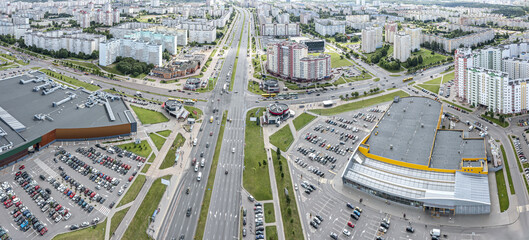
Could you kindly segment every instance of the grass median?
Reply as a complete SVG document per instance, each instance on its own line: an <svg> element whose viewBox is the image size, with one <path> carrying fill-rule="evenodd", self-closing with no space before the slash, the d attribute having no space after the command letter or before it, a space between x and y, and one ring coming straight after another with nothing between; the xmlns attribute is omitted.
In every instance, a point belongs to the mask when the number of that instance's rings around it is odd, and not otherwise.
<svg viewBox="0 0 529 240"><path fill-rule="evenodd" d="M268 223L272 223L276 221L275 218L274 206L273 203L265 203L264 206L264 212L265 222Z"/></svg>
<svg viewBox="0 0 529 240"><path fill-rule="evenodd" d="M149 158L147 162L149 163L153 163L153 162L156 157L157 156L153 153Z"/></svg>
<svg viewBox="0 0 529 240"><path fill-rule="evenodd" d="M152 216L154 212L157 208L166 190L167 186L161 183L161 178L168 180L171 178L171 175L166 175L166 176L156 179L153 183L134 216L122 238L123 239L150 239L150 236L146 233ZM161 219L157 220L161 222Z"/></svg>
<svg viewBox="0 0 529 240"><path fill-rule="evenodd" d="M182 146L185 142L185 139L181 133L178 133L178 134L173 142L173 143L166 155L162 163L159 168L160 169L165 169L171 167L175 164L176 152L176 150Z"/></svg>
<svg viewBox="0 0 529 240"><path fill-rule="evenodd" d="M195 234L195 239L203 239L204 232L208 214L209 205L211 201L211 196L213 189L214 182L216 174L217 166L220 154L220 153L227 116L227 110L223 114L221 126L218 137L212 162L210 173L208 177L207 184L203 201L200 212L197 228Z"/></svg>
<svg viewBox="0 0 529 240"><path fill-rule="evenodd" d="M282 150L280 151L286 152L294 140L289 124L287 124L284 126L269 137L269 139L270 143Z"/></svg>
<svg viewBox="0 0 529 240"><path fill-rule="evenodd" d="M140 191L144 185L146 181L146 179L145 175L137 175L135 180L134 181L131 185L129 189L116 207L116 208L124 205L135 200Z"/></svg>
<svg viewBox="0 0 529 240"><path fill-rule="evenodd" d="M131 207L127 207L127 208L121 210L115 213L114 214L111 220L110 237L114 233L122 221L126 214L130 208Z"/></svg>
<svg viewBox="0 0 529 240"><path fill-rule="evenodd" d="M407 97L410 95L405 92L401 90L395 92L368 99L353 102L341 105L336 107L323 109L318 109L310 110L310 112L321 115L328 116L359 109L378 104L391 101L393 100L395 96L403 97Z"/></svg>
<svg viewBox="0 0 529 240"><path fill-rule="evenodd" d="M272 192L270 184L270 178L267 163L267 156L264 143L262 128L255 122L250 121L250 117L260 117L266 109L264 108L258 108L248 111L246 118L244 156L244 163L245 169L243 173L243 187L256 199L261 201L266 200L272 200ZM259 115L256 115L257 111Z"/></svg>
<svg viewBox="0 0 529 240"><path fill-rule="evenodd" d="M269 240L276 240L278 239L278 235L276 226L266 226L265 229L266 239Z"/></svg>
<svg viewBox="0 0 529 240"><path fill-rule="evenodd" d="M121 149L126 150L130 152L134 153L139 156L146 157L148 157L152 150L150 146L147 141L148 140L142 140L139 144L133 143L135 142L124 144L118 145Z"/></svg>
<svg viewBox="0 0 529 240"><path fill-rule="evenodd" d="M54 240L86 240L101 239L105 239L105 233L106 221L108 220L104 219L106 220L96 225L85 228L71 232L64 233L57 235L52 239Z"/></svg>
<svg viewBox="0 0 529 240"><path fill-rule="evenodd" d="M498 198L499 198L500 211L502 212L506 211L509 207L509 197L507 191L504 175L503 169L499 170L495 173L497 189Z"/></svg>
<svg viewBox="0 0 529 240"><path fill-rule="evenodd" d="M304 127L316 118L316 116L307 113L303 113L297 117L293 120L293 123L295 127L296 131L298 131Z"/></svg>
<svg viewBox="0 0 529 240"><path fill-rule="evenodd" d="M184 108L191 113L189 117L195 118L197 121L203 114L203 113L201 109L191 106L185 105Z"/></svg>
<svg viewBox="0 0 529 240"><path fill-rule="evenodd" d="M154 133L149 133L149 136L158 150L160 150L164 143L165 143L166 139Z"/></svg>
<svg viewBox="0 0 529 240"><path fill-rule="evenodd" d="M504 162L504 167L505 165L508 180L509 184L510 191L513 196L515 193L515 191L513 181L511 175L510 169L506 154L503 145L500 145Z"/></svg>
<svg viewBox="0 0 529 240"><path fill-rule="evenodd" d="M100 89L100 87L81 81L65 75L57 73L53 71L46 69L39 70L45 73L49 76L70 84L78 87L82 87L90 91L95 91Z"/></svg>
<svg viewBox="0 0 529 240"><path fill-rule="evenodd" d="M138 118L142 124L153 124L165 122L169 121L169 120L163 113L156 111L139 107L133 105L129 105L133 110Z"/></svg>
<svg viewBox="0 0 529 240"><path fill-rule="evenodd" d="M156 132L158 134L164 137L169 137L169 136L172 131L170 130L165 130Z"/></svg>
<svg viewBox="0 0 529 240"><path fill-rule="evenodd" d="M280 207L285 237L287 239L304 239L303 233L294 191L291 180L290 173L287 161L282 155L279 161L274 156L274 165L275 175L279 197ZM284 189L287 189L288 193L288 197L285 193Z"/></svg>
<svg viewBox="0 0 529 240"><path fill-rule="evenodd" d="M152 164L145 164L141 171L141 173L146 173L149 169L151 165Z"/></svg>

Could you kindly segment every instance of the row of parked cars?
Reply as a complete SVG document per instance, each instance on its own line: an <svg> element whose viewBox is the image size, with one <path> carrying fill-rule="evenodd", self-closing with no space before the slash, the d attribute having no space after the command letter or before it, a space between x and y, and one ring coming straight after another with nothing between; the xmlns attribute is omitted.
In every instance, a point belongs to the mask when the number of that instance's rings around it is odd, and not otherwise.
<svg viewBox="0 0 529 240"><path fill-rule="evenodd" d="M69 198L80 207L90 213L95 208L88 203L88 202L84 200L81 196L83 194L91 200L101 204L106 200L94 191L82 185L76 187L71 189L61 183L52 178L49 181L54 187L56 186L57 191L64 194L65 196ZM71 179L73 179L64 172L60 174L64 180L69 181L75 181Z"/></svg>
<svg viewBox="0 0 529 240"><path fill-rule="evenodd" d="M255 232L256 240L259 239L264 239L264 215L263 216L264 212L263 206L261 203L257 202L254 205L255 222L256 230Z"/></svg>
<svg viewBox="0 0 529 240"><path fill-rule="evenodd" d="M519 159L522 163L527 163L527 159L525 156L523 151L521 147L521 143L519 138L515 138L514 137L513 142L515 149L517 155L518 153ZM529 178L529 168L525 168L524 171L524 172L526 176L528 180ZM524 138L526 138L524 133ZM527 139L526 140L527 142Z"/></svg>
<svg viewBox="0 0 529 240"><path fill-rule="evenodd" d="M91 159L93 164L97 164L106 167L123 175L126 175L131 168L131 166L119 160L113 158L95 150L95 148L92 147L88 148L79 148L75 151L85 156L90 159Z"/></svg>
<svg viewBox="0 0 529 240"><path fill-rule="evenodd" d="M3 240L12 240L12 239L7 232L7 230L0 226L0 239Z"/></svg>
<svg viewBox="0 0 529 240"><path fill-rule="evenodd" d="M44 235L48 230L44 224L38 220L38 218L29 210L27 206L23 205L21 200L16 196L7 182L2 183L2 191L0 195L5 207L9 208L14 205L14 209L9 213L13 216L15 223L20 227L20 231L27 232L32 226L40 235ZM36 201L39 207L46 204L47 201L54 200L47 195L49 194L38 185L27 172L18 171L15 175L15 181L22 186L25 191ZM43 194L46 198L46 201L42 196Z"/></svg>
<svg viewBox="0 0 529 240"><path fill-rule="evenodd" d="M134 153L124 150L116 146L114 146L113 148L112 146L113 151L117 154L118 157L127 157L135 161L141 162L145 163L146 159L146 158L139 156Z"/></svg>

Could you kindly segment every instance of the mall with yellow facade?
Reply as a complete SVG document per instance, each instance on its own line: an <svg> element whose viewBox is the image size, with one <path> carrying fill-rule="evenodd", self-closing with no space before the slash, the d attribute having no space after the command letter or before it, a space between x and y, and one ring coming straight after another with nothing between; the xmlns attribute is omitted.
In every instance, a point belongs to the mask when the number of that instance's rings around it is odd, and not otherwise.
<svg viewBox="0 0 529 240"><path fill-rule="evenodd" d="M490 201L488 177L487 154L485 140L480 137L472 137L468 131L453 129L446 129L442 127L444 121L450 121L444 117L442 103L425 97L408 97L395 99L380 121L352 154L342 175L344 185L354 188L385 199L403 204L421 208L434 214L490 214Z"/></svg>

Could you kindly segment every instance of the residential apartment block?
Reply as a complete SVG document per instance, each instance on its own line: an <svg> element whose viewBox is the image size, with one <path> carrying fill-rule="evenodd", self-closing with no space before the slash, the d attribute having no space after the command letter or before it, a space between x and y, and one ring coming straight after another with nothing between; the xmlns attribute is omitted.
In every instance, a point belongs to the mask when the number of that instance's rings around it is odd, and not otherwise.
<svg viewBox="0 0 529 240"><path fill-rule="evenodd" d="M410 45L411 51L420 50L420 46L422 38L422 29L420 28L405 28L404 30L406 34L408 34L410 37Z"/></svg>
<svg viewBox="0 0 529 240"><path fill-rule="evenodd" d="M316 81L326 79L331 76L331 67L330 56L325 54L321 54L317 56L308 55L308 47L304 44L287 41L268 44L267 51L267 69L269 73L286 79L290 79L299 82L305 82Z"/></svg>
<svg viewBox="0 0 529 240"><path fill-rule="evenodd" d="M327 35L332 36L336 34L337 33L345 34L345 28L346 24L345 21L334 20L330 19L316 19L314 20L315 24L315 31L319 33L320 35L325 36Z"/></svg>
<svg viewBox="0 0 529 240"><path fill-rule="evenodd" d="M59 30L55 31L43 32L33 31L29 31L24 34L24 41L27 46L34 46L44 49L58 51L61 49L65 49L70 52L77 54L81 52L85 54L92 54L93 51L99 50L99 44L106 40L106 36L100 35L83 33L82 30L68 31Z"/></svg>
<svg viewBox="0 0 529 240"><path fill-rule="evenodd" d="M385 42L392 43L393 43L396 32L397 34L398 28L398 24L394 22L390 22L392 23L386 23L385 26Z"/></svg>
<svg viewBox="0 0 529 240"><path fill-rule="evenodd" d="M404 62L410 57L411 53L411 36L403 32L398 32L394 37L394 44L393 57L394 59L398 59L400 62Z"/></svg>
<svg viewBox="0 0 529 240"><path fill-rule="evenodd" d="M371 27L362 30L362 42L361 46L363 52L368 53L374 52L376 49L382 47L382 27Z"/></svg>
<svg viewBox="0 0 529 240"><path fill-rule="evenodd" d="M158 66L162 66L162 45L156 44L151 44L151 43L138 40L128 39L111 39L111 40L100 43L99 48L99 64L102 66L107 66L115 62L116 58L119 56L126 57L130 57L139 61Z"/></svg>
<svg viewBox="0 0 529 240"><path fill-rule="evenodd" d="M483 28L452 24L448 24L444 26L449 30L453 30L460 29L464 31L473 31L474 33L459 37L455 38L446 38L441 35L429 34L422 34L422 38L421 43L428 42L436 42L442 45L442 47L446 52L450 52L462 46L465 47L471 47L476 45L480 43L483 43L494 39L494 30L490 28Z"/></svg>

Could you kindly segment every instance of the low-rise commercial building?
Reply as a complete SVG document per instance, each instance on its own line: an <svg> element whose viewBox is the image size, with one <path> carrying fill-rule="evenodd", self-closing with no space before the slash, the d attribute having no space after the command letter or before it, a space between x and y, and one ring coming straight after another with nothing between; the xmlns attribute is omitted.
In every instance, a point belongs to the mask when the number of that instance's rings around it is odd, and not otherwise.
<svg viewBox="0 0 529 240"><path fill-rule="evenodd" d="M195 73L200 67L200 61L196 60L175 60L162 67L156 67L151 71L154 76L166 79L169 79L189 75Z"/></svg>

